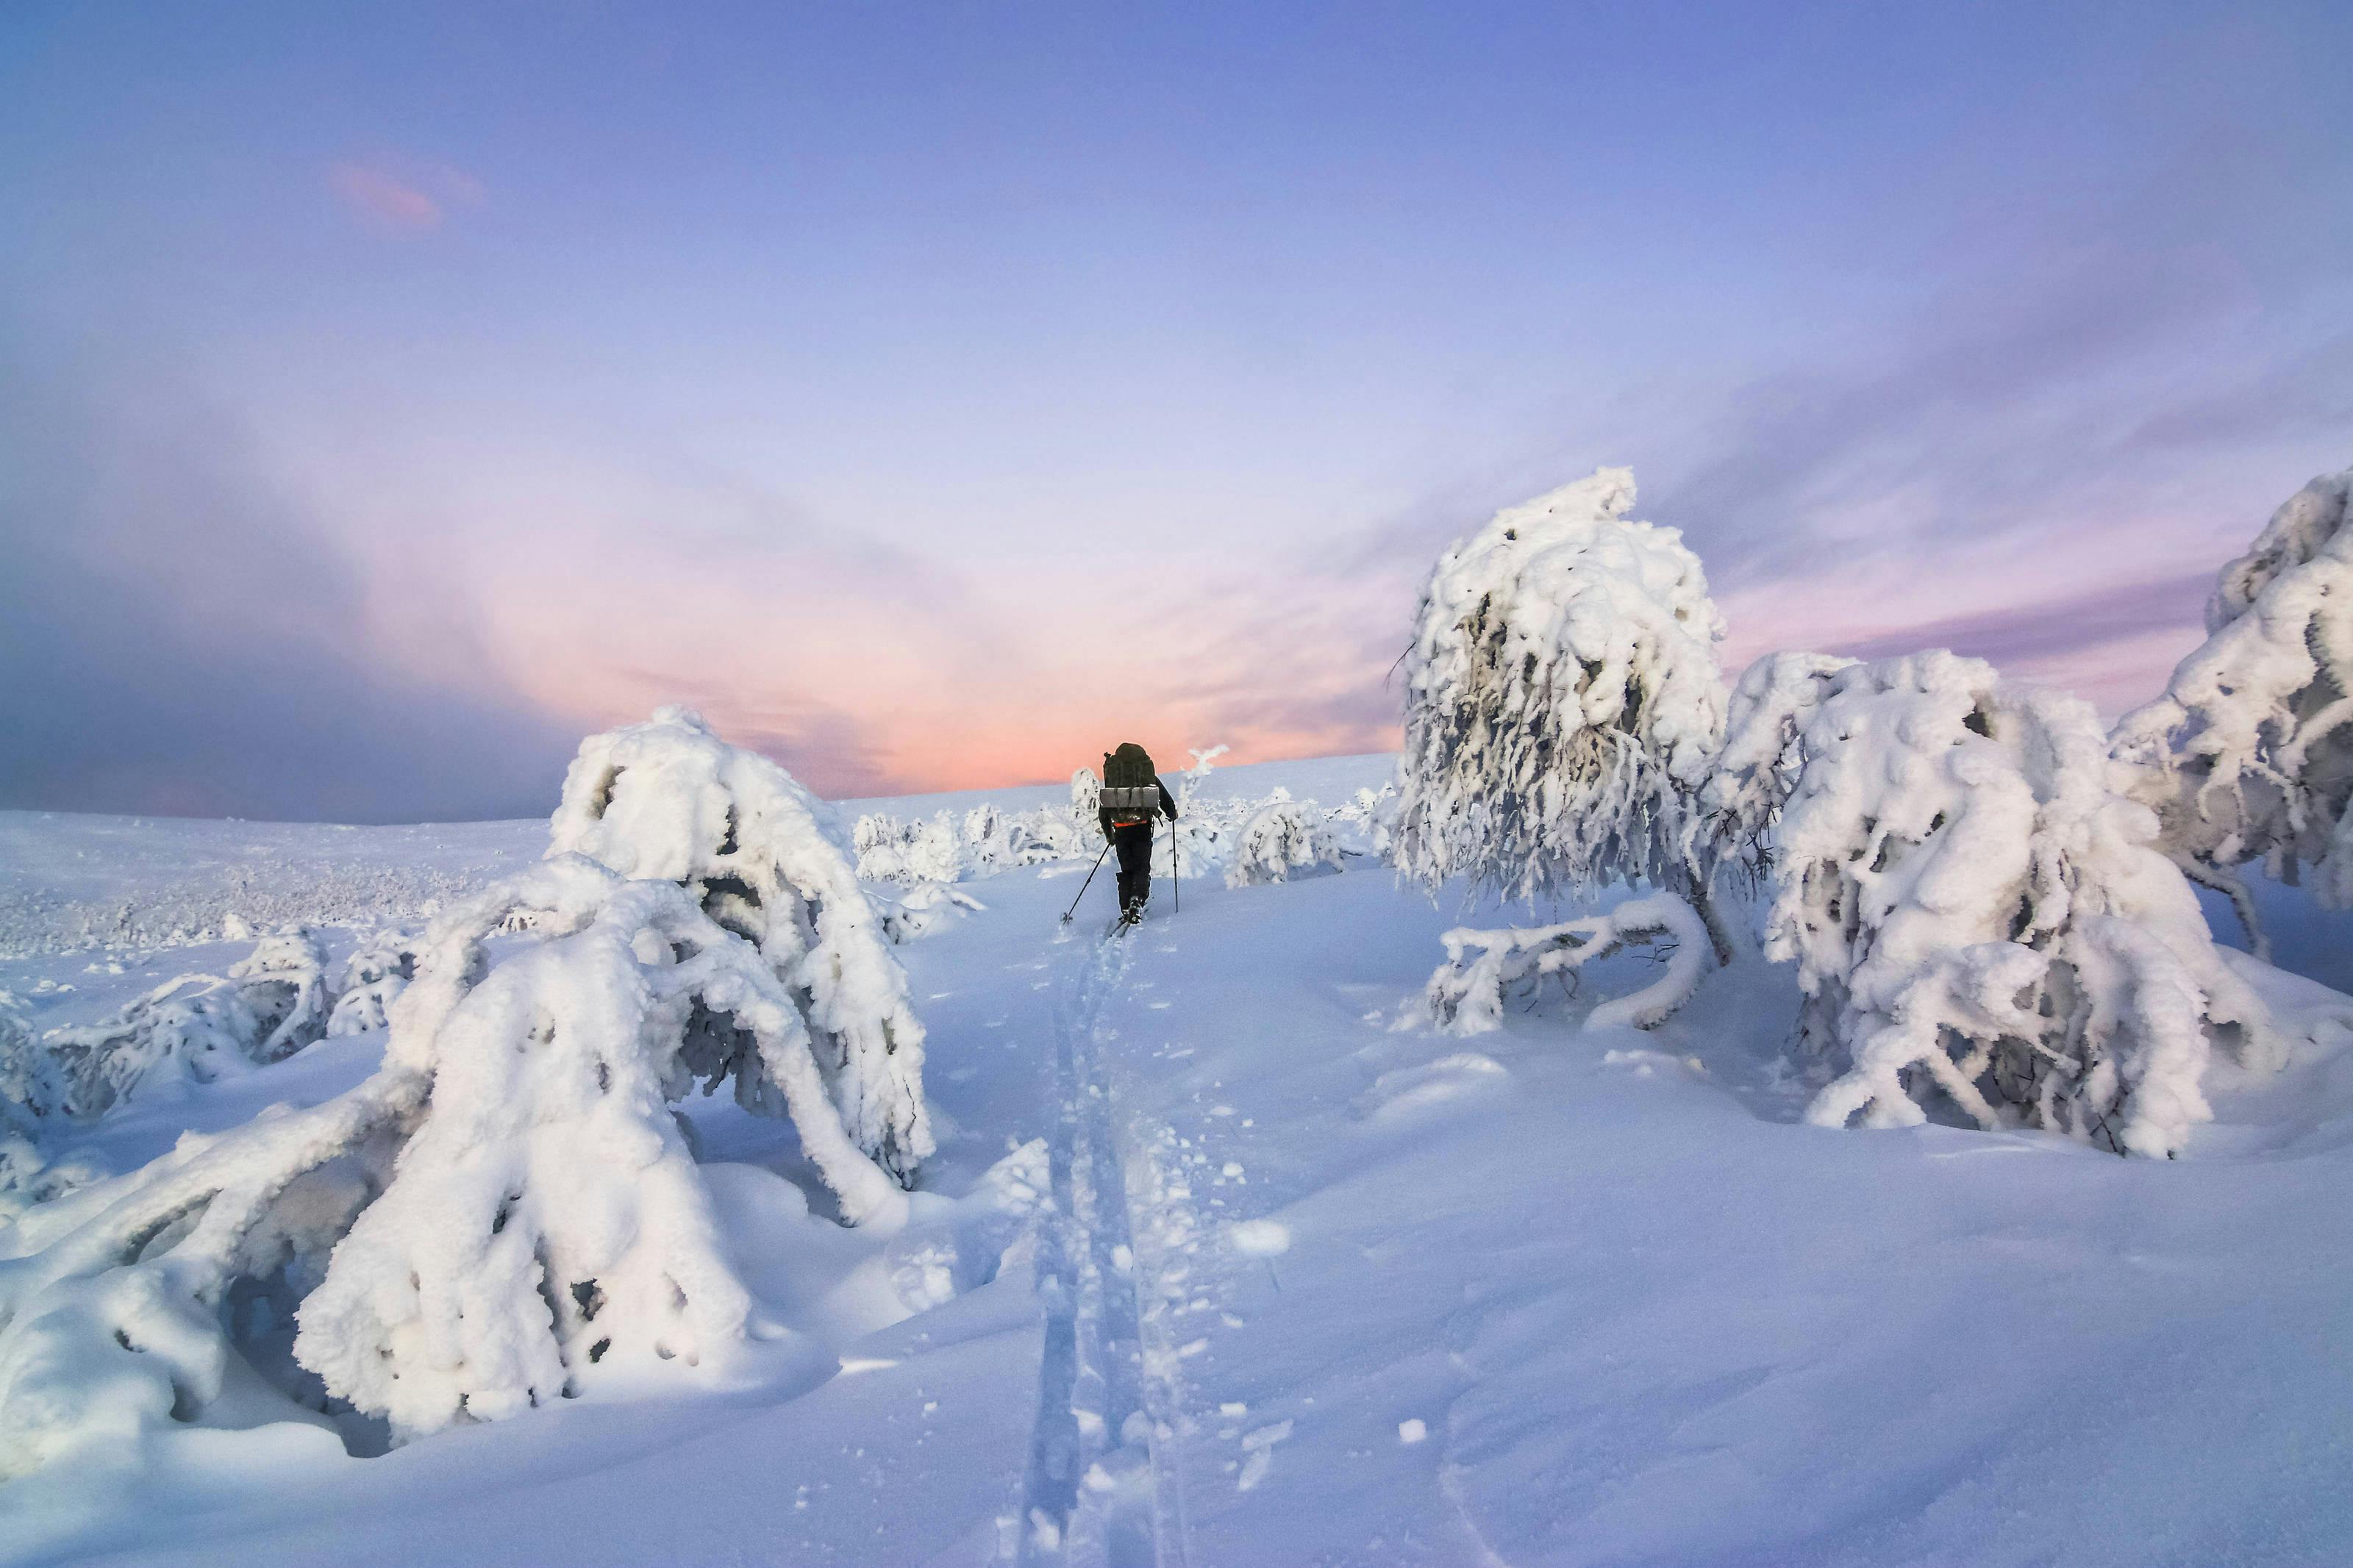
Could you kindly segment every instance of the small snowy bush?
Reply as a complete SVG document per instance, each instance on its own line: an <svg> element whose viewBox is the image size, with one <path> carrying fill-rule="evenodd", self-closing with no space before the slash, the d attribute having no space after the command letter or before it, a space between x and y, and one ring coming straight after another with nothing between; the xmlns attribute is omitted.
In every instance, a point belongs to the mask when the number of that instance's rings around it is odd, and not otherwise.
<svg viewBox="0 0 2353 1568"><path fill-rule="evenodd" d="M299 930L263 938L252 953L231 967L227 976L184 974L159 985L106 1019L0 1041L0 1098L38 1117L97 1118L145 1086L167 1079L200 1082L284 1059L324 1035L329 1013L322 950L312 932Z"/></svg>
<svg viewBox="0 0 2353 1568"><path fill-rule="evenodd" d="M2315 479L2278 509L2246 554L2226 565L2206 611L2207 641L2177 667L2163 695L2121 720L2113 741L2114 754L2127 769L2133 793L2159 814L2163 847L2194 877L2231 894L2251 935L2261 941L2252 906L2232 868L2258 861L2271 876L2293 883L2306 866L2317 869L2316 893L2330 908L2353 905L2353 469Z"/></svg>
<svg viewBox="0 0 2353 1568"><path fill-rule="evenodd" d="M299 928L259 940L254 952L229 969L228 977L255 1016L262 1033L248 1053L257 1063L269 1064L284 1058L326 1035L332 1006L324 975L324 953L314 932Z"/></svg>
<svg viewBox="0 0 2353 1568"><path fill-rule="evenodd" d="M1393 851L1399 870L1430 888L1456 876L1522 899L1639 882L1683 895L1704 892L1686 851L1687 820L1723 730L1725 698L1714 647L1724 632L1699 563L1673 530L1626 520L1635 494L1630 470L1603 468L1589 478L1505 511L1441 557L1423 592L1406 661L1407 700Z"/></svg>
<svg viewBox="0 0 2353 1568"><path fill-rule="evenodd" d="M1072 773L1070 788L1070 808L1075 821L1082 826L1096 825L1100 802L1101 781L1093 770L1082 767Z"/></svg>
<svg viewBox="0 0 2353 1568"><path fill-rule="evenodd" d="M549 855L580 853L625 875L680 883L720 926L753 942L801 1006L802 1021L839 1112L859 1146L907 1184L933 1146L922 1089L923 1032L908 1000L906 981L827 808L772 761L720 741L698 715L666 707L651 721L590 737L571 766L553 822ZM765 1114L785 1109L749 1040L741 1040L731 1058L738 1101ZM952 881L955 877L954 830L944 812L935 823L949 837L945 872L922 880Z"/></svg>
<svg viewBox="0 0 2353 1568"><path fill-rule="evenodd" d="M882 909L882 928L889 941L896 945L933 935L961 922L969 913L984 911L987 907L976 899L946 883L931 882L915 885Z"/></svg>
<svg viewBox="0 0 2353 1568"><path fill-rule="evenodd" d="M307 1110L274 1110L229 1133L189 1136L152 1165L31 1209L0 1240L0 1477L84 1450L117 1448L164 1421L193 1419L221 1392L232 1352L223 1317L232 1289L300 1306L293 1354L332 1397L385 1420L398 1440L462 1421L495 1419L571 1394L592 1365L649 1366L721 1355L755 1331L750 1298L727 1260L710 1200L670 1103L702 1079L753 1074L784 1102L808 1155L851 1221L905 1209L888 1175L864 1154L828 1091L819 1030L860 994L840 975L802 962L782 974L769 953L712 913L708 880L628 879L578 855L560 854L436 921L415 979L394 1002L383 1066L356 1088ZM656 798L737 815L742 848L800 838L794 802L754 780L714 796L704 771L669 749L620 744L592 754L646 768L655 789L606 803L645 829L640 862L659 870L700 851L702 822L653 810ZM484 946L522 911L534 938L494 965ZM798 921L807 901L774 898L761 908ZM720 916L751 924L736 894Z"/></svg>
<svg viewBox="0 0 2353 1568"><path fill-rule="evenodd" d="M1767 954L1796 961L1803 994L1802 1036L1839 1073L1810 1107L1809 1119L1823 1125L1916 1123L1937 1095L1986 1128L2024 1121L2120 1152L2169 1156L2210 1113L2200 1086L2213 1044L2225 1044L2250 1066L2272 1065L2272 1036L2262 1005L2216 953L2189 883L2151 844L2157 825L2147 810L2110 792L2105 739L2091 708L2078 700L2004 683L1986 663L1936 652L1824 671L1796 743L1803 763L1777 826L1778 887L1767 921Z"/></svg>
<svg viewBox="0 0 2353 1568"><path fill-rule="evenodd" d="M387 1025L390 1005L414 976L418 939L397 928L388 928L357 943L344 964L343 979L326 1029L329 1037L341 1037L380 1029Z"/></svg>
<svg viewBox="0 0 2353 1568"><path fill-rule="evenodd" d="M1343 864L1339 841L1314 804L1284 798L1273 799L1248 819L1236 838L1225 869L1225 884L1231 889L1288 881L1296 872L1324 868L1338 871Z"/></svg>
<svg viewBox="0 0 2353 1568"><path fill-rule="evenodd" d="M1348 801L1326 813L1326 817L1347 840L1344 847L1386 859L1389 853L1390 820L1396 796L1395 785L1389 783L1377 791L1361 786Z"/></svg>

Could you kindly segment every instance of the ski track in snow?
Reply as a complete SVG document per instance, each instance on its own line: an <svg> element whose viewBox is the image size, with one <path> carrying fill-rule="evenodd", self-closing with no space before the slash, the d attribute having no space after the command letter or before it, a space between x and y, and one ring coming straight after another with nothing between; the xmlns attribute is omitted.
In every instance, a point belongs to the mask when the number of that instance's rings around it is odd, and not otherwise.
<svg viewBox="0 0 2353 1568"><path fill-rule="evenodd" d="M1161 1184L1145 1147L1154 1140L1124 1135L1117 1089L1103 1049L1116 1038L1102 1019L1105 1002L1124 982L1132 950L1122 933L1068 950L1058 965L1053 1018L1056 1118L1049 1149L1054 1217L1040 1230L1037 1290L1047 1315L1037 1417L1018 1507L1000 1522L1000 1561L1024 1567L1073 1564L1094 1568L1181 1568L1189 1562L1181 1476L1171 1451L1192 1425L1183 1415L1178 1353L1170 1342L1168 1309L1184 1295L1183 1268L1170 1255L1188 1239L1190 1225L1158 1203ZM1154 1199L1139 1217L1132 1189Z"/></svg>

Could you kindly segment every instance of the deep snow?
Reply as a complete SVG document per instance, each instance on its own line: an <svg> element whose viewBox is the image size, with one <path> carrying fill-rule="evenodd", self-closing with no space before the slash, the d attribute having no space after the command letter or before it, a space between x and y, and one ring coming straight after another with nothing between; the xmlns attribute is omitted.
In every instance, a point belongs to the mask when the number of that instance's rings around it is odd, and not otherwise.
<svg viewBox="0 0 2353 1568"><path fill-rule="evenodd" d="M926 1081L939 1147L904 1227L839 1228L787 1125L720 1099L691 1101L733 1262L765 1311L795 1331L723 1366L590 1377L580 1399L364 1458L256 1376L214 1427L0 1486L0 1552L8 1562L1556 1563L2320 1563L2353 1561L2353 1000L2243 963L2297 1043L2285 1073L2250 1082L2219 1063L2208 1085L2217 1114L2175 1162L2116 1159L2053 1136L1932 1126L1866 1133L1803 1125L1810 1085L1788 1066L1795 981L1748 952L1657 1032L1577 1027L1589 1005L1654 976L1640 953L1606 961L1580 992L1466 1041L1414 1021L1445 930L1499 911L1430 902L1359 859L1345 873L1235 889L1202 877L1124 942L1098 942L1112 898L1100 878L1077 923L1056 925L1086 868L1064 863L964 885L987 907L900 949L928 1036ZM18 925L73 903L160 910L192 931L250 897L257 927L330 895L363 923L537 857L543 824L378 830L102 822L14 815L0 821L0 874ZM372 1070L381 1036L329 1037L276 1067L133 1099L79 1137L118 1171L274 1101L315 1104ZM88 1018L184 970L221 970L249 942L16 955L0 971L40 1026ZM1206 788L1336 802L1385 776L1387 758L1219 770ZM2283 964L2341 963L2345 947L2293 889L2266 893ZM1067 797L1056 785L993 796L1009 808Z"/></svg>

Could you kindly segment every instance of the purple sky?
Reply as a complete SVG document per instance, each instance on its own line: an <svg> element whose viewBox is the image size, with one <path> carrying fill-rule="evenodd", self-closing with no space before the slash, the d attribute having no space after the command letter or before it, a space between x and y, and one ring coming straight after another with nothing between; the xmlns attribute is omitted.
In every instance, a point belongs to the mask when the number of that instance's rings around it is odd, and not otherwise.
<svg viewBox="0 0 2353 1568"><path fill-rule="evenodd" d="M1060 777L1124 737L1168 758L1223 740L1243 759L1389 744L1398 698L1385 679L1430 560L1496 508L1609 462L1635 466L1646 518L1680 526L1704 558L1734 631L1727 668L1778 646L1877 652L1949 645L2120 709L2150 693L2189 646L2211 574L2306 479L2353 462L2353 163L2343 100L2353 16L2345 6L678 5L72 5L28 0L0 16L0 805L376 820L543 811L578 734L682 698L832 795Z"/></svg>

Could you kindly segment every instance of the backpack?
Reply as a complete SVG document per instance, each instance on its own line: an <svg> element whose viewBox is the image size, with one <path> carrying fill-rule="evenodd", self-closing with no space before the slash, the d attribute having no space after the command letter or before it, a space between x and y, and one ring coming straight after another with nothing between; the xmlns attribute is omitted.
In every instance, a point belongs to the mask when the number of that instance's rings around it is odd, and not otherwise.
<svg viewBox="0 0 2353 1568"><path fill-rule="evenodd" d="M1106 760L1099 805L1119 816L1153 816L1159 811L1160 791L1156 770L1148 753L1140 745L1131 742L1122 744Z"/></svg>

